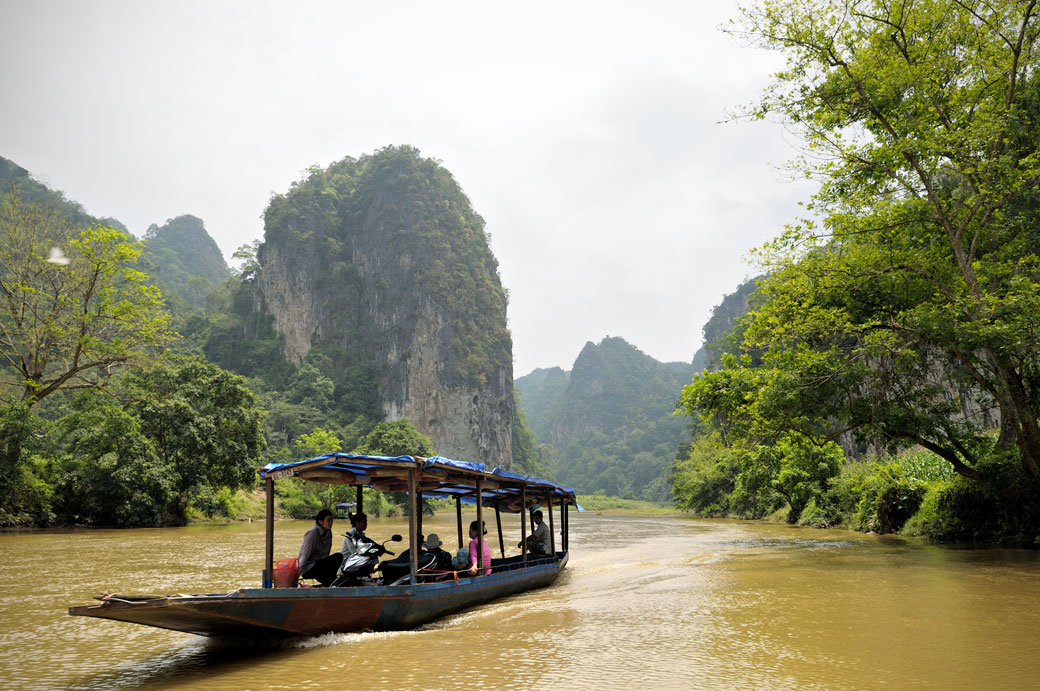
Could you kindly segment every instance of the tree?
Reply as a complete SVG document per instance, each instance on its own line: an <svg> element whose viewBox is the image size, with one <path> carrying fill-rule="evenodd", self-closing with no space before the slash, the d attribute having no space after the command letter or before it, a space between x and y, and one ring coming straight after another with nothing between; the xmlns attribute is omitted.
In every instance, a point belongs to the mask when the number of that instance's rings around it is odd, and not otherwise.
<svg viewBox="0 0 1040 691"><path fill-rule="evenodd" d="M233 489L252 486L265 442L263 435L263 413L242 377L228 372L200 358L166 354L146 368L132 372L126 378L122 389L129 400L126 406L140 422L140 432L151 440L162 465L171 478L172 505L170 513L178 520L183 520L190 503L208 489L222 487Z"/></svg>
<svg viewBox="0 0 1040 691"><path fill-rule="evenodd" d="M135 265L141 252L133 238L120 230L99 225L81 229L71 225L57 209L23 202L15 195L0 202L0 354L5 366L0 372L3 394L31 406L59 389L97 387L114 367L130 363L173 338L159 291Z"/></svg>
<svg viewBox="0 0 1040 691"><path fill-rule="evenodd" d="M306 454L308 458L320 456L325 454L340 451L342 444L341 440L331 432L316 426L310 434L305 433L300 435L300 439L296 443L297 449Z"/></svg>
<svg viewBox="0 0 1040 691"><path fill-rule="evenodd" d="M763 282L766 303L749 318L744 348L763 347L772 387L754 398L765 406L772 397L787 404L792 428L819 441L853 430L880 443L918 443L947 459L960 474L971 478L986 443L982 434L988 405L996 409L1002 442L1013 446L1040 487L1040 428L1037 424L1040 338L1040 297L1037 219L1040 181L1040 104L1037 5L1036 1L869 0L769 0L744 12L742 31L756 43L783 53L789 60L761 101L747 112L756 117L779 117L801 133L807 150L798 165L822 182L812 207L824 226L809 221L788 229L762 256L772 277ZM772 405L772 413L784 417L781 406Z"/></svg>
<svg viewBox="0 0 1040 691"><path fill-rule="evenodd" d="M398 420L383 422L379 423L364 439L361 445L356 449L354 453L393 457L405 455L429 457L435 454L432 442L428 436L419 432L409 420L403 418Z"/></svg>
<svg viewBox="0 0 1040 691"><path fill-rule="evenodd" d="M167 517L166 512L171 495L172 476L158 459L153 442L142 433L140 422L112 397L80 391L70 402L69 413L58 422L65 447L55 493L55 511L61 520L71 523L128 527L161 525Z"/></svg>
<svg viewBox="0 0 1040 691"><path fill-rule="evenodd" d="M333 433L317 426L311 433L302 433L295 444L295 448L306 458L313 458L329 453L340 451L342 447L342 441ZM337 503L348 500L354 488L340 485L318 483L314 482L302 482L302 493L305 498L313 498L320 504L321 508L333 508Z"/></svg>

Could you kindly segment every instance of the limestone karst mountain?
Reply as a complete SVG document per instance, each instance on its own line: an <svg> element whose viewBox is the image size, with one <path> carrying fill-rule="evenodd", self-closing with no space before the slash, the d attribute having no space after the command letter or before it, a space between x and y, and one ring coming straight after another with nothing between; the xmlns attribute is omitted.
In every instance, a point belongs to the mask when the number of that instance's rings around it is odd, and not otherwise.
<svg viewBox="0 0 1040 691"><path fill-rule="evenodd" d="M284 195L275 195L265 213L265 237L258 251L253 295L256 313L270 318L270 327L283 337L281 355L291 365L312 364L335 383L334 402L382 419L407 418L432 439L441 455L510 466L515 407L512 390L511 338L506 326L506 298L481 219L449 172L411 147L388 147L371 155L344 159L324 169L313 168Z"/></svg>

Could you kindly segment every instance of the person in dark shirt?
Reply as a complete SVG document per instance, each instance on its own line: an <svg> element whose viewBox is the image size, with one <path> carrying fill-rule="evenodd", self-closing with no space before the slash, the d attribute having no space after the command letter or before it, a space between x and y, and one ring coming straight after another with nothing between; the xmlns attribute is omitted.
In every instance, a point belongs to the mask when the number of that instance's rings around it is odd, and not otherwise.
<svg viewBox="0 0 1040 691"><path fill-rule="evenodd" d="M441 548L442 542L436 534L430 534L426 539L423 546L427 552L434 555L437 560L434 569L438 571L449 571L453 570L452 563L452 555Z"/></svg>
<svg viewBox="0 0 1040 691"><path fill-rule="evenodd" d="M300 577L317 580L324 586L328 586L335 580L337 571L344 557L341 553L329 554L332 542L332 527L334 520L334 514L327 509L322 509L315 518L315 525L305 534L298 558Z"/></svg>

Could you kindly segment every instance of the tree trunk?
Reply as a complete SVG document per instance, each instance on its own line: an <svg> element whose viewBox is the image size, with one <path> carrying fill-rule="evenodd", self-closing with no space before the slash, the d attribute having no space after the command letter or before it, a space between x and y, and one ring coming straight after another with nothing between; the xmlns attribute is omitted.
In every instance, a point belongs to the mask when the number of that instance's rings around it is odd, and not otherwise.
<svg viewBox="0 0 1040 691"><path fill-rule="evenodd" d="M1018 372L1004 361L994 355L993 358L999 375L1006 388L1008 402L1006 414L1002 405L1002 434L1005 414L1011 417L1012 425L1015 429L1015 439L1023 462L1031 474L1040 491L1040 427L1034 414L1029 395Z"/></svg>

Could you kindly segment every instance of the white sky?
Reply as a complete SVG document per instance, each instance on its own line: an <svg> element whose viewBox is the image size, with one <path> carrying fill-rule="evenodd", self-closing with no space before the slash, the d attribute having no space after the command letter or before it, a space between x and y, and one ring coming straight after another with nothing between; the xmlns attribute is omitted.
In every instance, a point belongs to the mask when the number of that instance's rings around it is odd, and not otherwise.
<svg viewBox="0 0 1040 691"><path fill-rule="evenodd" d="M812 190L806 183L790 183L778 167L793 154L789 135L772 123L723 123L727 112L754 99L780 64L778 56L739 45L718 28L736 14L736 2L490 2L220 1L0 0L0 152L98 216L115 216L139 236L151 225L188 212L200 217L228 259L237 247L262 236L262 213L272 193L284 192L309 167L371 152L388 144L410 144L451 171L485 221L508 293L516 377L539 367L570 367L585 342L619 335L660 361L691 360L712 307L754 271L744 258L796 217Z"/></svg>

